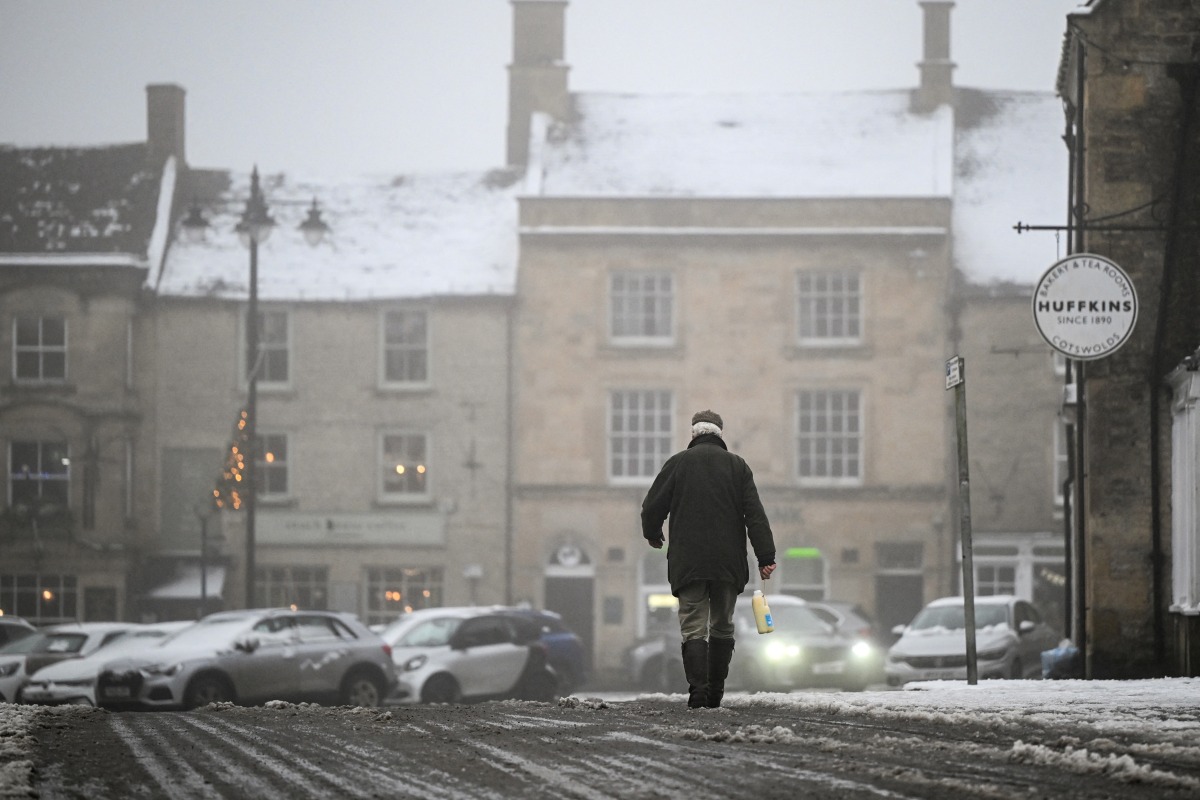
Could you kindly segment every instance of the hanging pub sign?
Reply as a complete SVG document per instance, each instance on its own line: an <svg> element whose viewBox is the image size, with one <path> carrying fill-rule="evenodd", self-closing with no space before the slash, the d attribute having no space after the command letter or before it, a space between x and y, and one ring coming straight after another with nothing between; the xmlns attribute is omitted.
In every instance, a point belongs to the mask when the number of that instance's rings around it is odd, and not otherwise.
<svg viewBox="0 0 1200 800"><path fill-rule="evenodd" d="M1043 275L1035 287L1033 298L1033 317L1039 333L1051 347L1069 359L1080 360L1095 360L1112 354L1126 342L1134 329L1138 314L1138 300L1132 281L1118 265L1105 257L1084 253L1070 256L1055 263Z"/></svg>

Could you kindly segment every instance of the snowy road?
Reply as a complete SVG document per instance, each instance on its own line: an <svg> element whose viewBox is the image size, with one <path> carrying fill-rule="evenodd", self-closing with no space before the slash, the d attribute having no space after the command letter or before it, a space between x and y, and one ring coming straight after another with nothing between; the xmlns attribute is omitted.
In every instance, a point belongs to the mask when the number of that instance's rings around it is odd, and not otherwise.
<svg viewBox="0 0 1200 800"><path fill-rule="evenodd" d="M733 697L730 707L716 711L687 711L680 697L649 696L619 703L570 698L558 704L518 703L379 709L335 709L279 703L252 709L216 705L191 713L111 713L66 709L33 717L32 783L41 798L341 798L403 797L460 800L479 798L682 798L709 797L798 798L1149 798L1200 797L1200 742L1195 715L1170 719L1150 710L1118 731L1098 707L1086 716L1054 715L1055 702L989 709L943 699L947 713L920 692ZM917 696L905 712L905 695Z"/></svg>

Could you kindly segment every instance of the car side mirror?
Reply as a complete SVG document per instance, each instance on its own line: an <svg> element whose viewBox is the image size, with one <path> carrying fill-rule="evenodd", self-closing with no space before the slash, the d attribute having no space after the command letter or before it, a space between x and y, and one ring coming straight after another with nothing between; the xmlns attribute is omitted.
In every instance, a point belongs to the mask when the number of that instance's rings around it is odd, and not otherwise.
<svg viewBox="0 0 1200 800"><path fill-rule="evenodd" d="M259 638L252 636L243 636L234 641L234 647L238 650L249 654L257 650L260 645Z"/></svg>
<svg viewBox="0 0 1200 800"><path fill-rule="evenodd" d="M891 629L891 633L897 637L902 635L905 631L907 626L903 624L897 624Z"/></svg>
<svg viewBox="0 0 1200 800"><path fill-rule="evenodd" d="M1025 634L1030 633L1035 630L1036 626L1034 622L1029 620L1024 620L1018 624L1018 630L1019 634Z"/></svg>

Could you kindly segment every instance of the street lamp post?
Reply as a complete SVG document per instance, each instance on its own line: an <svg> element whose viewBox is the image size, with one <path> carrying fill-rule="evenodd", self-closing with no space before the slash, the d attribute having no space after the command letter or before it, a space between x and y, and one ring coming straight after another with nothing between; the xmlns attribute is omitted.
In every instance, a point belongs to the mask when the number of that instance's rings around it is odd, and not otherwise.
<svg viewBox="0 0 1200 800"><path fill-rule="evenodd" d="M245 209L236 229L239 239L249 250L249 291L246 327L247 381L246 422L244 430L247 449L244 472L246 521L245 526L245 604L247 608L253 607L255 601L256 553L257 463L260 449L257 437L257 406L258 382L263 364L263 354L260 348L261 328L258 307L258 246L269 238L275 224L269 213L261 188L258 169L256 165L252 170L250 192ZM330 228L321 218L315 197L306 218L298 227L310 246L319 245ZM202 234L208 224L194 207L182 223L190 235Z"/></svg>

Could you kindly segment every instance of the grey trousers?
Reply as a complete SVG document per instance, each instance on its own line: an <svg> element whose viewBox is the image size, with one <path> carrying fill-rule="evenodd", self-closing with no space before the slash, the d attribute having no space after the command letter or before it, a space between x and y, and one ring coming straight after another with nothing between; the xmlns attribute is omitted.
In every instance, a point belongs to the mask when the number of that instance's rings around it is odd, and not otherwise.
<svg viewBox="0 0 1200 800"><path fill-rule="evenodd" d="M681 588L678 597L679 603L678 616L683 641L714 638L733 639L735 630L733 619L735 604L739 593L735 584L716 581L696 581Z"/></svg>

